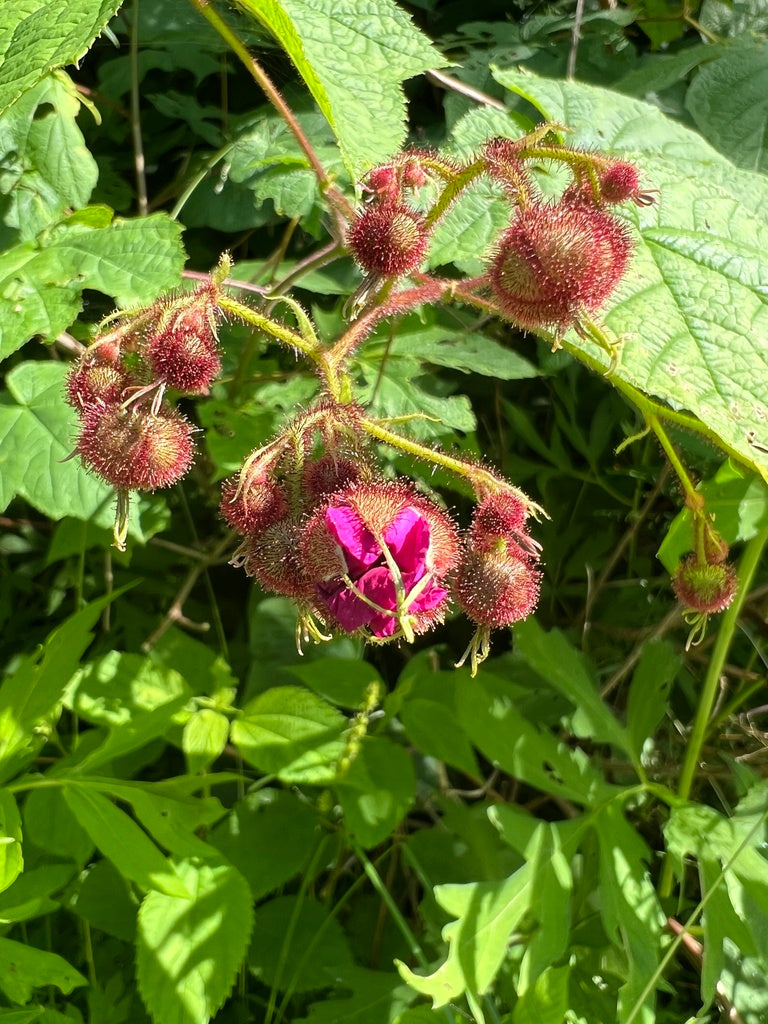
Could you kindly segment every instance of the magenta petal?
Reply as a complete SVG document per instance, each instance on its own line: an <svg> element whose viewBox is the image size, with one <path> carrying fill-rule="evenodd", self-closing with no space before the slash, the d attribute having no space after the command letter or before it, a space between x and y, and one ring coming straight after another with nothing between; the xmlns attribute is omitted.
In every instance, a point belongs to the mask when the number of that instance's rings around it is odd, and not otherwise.
<svg viewBox="0 0 768 1024"><path fill-rule="evenodd" d="M409 606L409 612L416 615L422 611L430 611L437 607L444 601L448 594L447 589L431 582L424 590Z"/></svg>
<svg viewBox="0 0 768 1024"><path fill-rule="evenodd" d="M363 572L381 556L381 549L370 531L365 527L356 511L349 506L332 506L327 509L325 515L326 525L330 534L340 546L348 568L348 573L353 578Z"/></svg>
<svg viewBox="0 0 768 1024"><path fill-rule="evenodd" d="M330 595L322 595L334 617L342 628L347 632L351 633L363 626L367 625L373 612L371 608L343 584Z"/></svg>
<svg viewBox="0 0 768 1024"><path fill-rule="evenodd" d="M415 574L418 579L423 575L430 542L430 529L425 519L412 508L406 508L398 514L384 532L383 539L389 548L396 563L404 574Z"/></svg>

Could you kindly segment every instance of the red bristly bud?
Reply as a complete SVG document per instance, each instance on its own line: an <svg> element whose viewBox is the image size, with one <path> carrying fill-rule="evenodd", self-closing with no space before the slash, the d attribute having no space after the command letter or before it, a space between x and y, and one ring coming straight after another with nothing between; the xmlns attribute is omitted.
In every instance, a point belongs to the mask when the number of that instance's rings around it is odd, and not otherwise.
<svg viewBox="0 0 768 1024"><path fill-rule="evenodd" d="M478 550L469 542L456 575L452 590L454 598L469 618L482 627L497 628L511 625L529 616L535 609L540 592L541 572L531 566L531 562L517 546L501 543L493 550Z"/></svg>
<svg viewBox="0 0 768 1024"><path fill-rule="evenodd" d="M191 303L173 315L169 322L159 324L154 334L149 338L146 349L146 359L154 374L170 387L186 394L195 395L207 394L211 383L221 369L215 330L215 308L207 291L201 294Z"/></svg>
<svg viewBox="0 0 768 1024"><path fill-rule="evenodd" d="M503 313L520 326L527 329L552 328L561 333L574 324L582 311L591 312L603 304L626 270L631 248L629 236L623 224L609 213L585 203L564 201L557 204L534 205L518 210L510 226L502 236L489 271L489 279Z"/></svg>
<svg viewBox="0 0 768 1024"><path fill-rule="evenodd" d="M673 589L679 601L689 609L701 613L719 613L729 607L736 594L738 581L734 567L728 562L719 562L712 564L701 562L692 554L682 560L672 578Z"/></svg>
<svg viewBox="0 0 768 1024"><path fill-rule="evenodd" d="M222 495L220 505L221 515L230 526L243 536L256 536L269 526L286 517L289 513L288 498L284 487L279 483L265 476L258 476L244 480L238 475L224 480L221 487Z"/></svg>
<svg viewBox="0 0 768 1024"><path fill-rule="evenodd" d="M87 466L108 483L123 490L153 490L169 486L183 477L191 466L194 455L191 424L182 416L172 412L159 411L156 415L144 407L123 409L119 405L105 409L97 409L86 413L84 424L76 449Z"/></svg>
<svg viewBox="0 0 768 1024"><path fill-rule="evenodd" d="M407 207L389 202L367 206L353 223L349 233L348 243L354 257L366 273L373 273L388 277L400 276L417 269L425 257L428 245L428 234L421 216Z"/></svg>
<svg viewBox="0 0 768 1024"><path fill-rule="evenodd" d="M361 470L366 467L347 458L327 454L317 459L312 459L305 463L302 473L303 492L308 500L309 504L313 505L323 497L347 487L358 480L361 475Z"/></svg>
<svg viewBox="0 0 768 1024"><path fill-rule="evenodd" d="M314 582L309 579L298 556L302 520L294 518L284 518L267 527L250 544L243 565L247 574L255 577L264 589L296 600L309 601L314 597Z"/></svg>
<svg viewBox="0 0 768 1024"><path fill-rule="evenodd" d="M90 408L99 407L103 409L110 405L115 405L121 402L124 390L133 383L132 378L118 362L104 362L87 353L83 360L70 371L66 383L66 392L67 402L82 414Z"/></svg>

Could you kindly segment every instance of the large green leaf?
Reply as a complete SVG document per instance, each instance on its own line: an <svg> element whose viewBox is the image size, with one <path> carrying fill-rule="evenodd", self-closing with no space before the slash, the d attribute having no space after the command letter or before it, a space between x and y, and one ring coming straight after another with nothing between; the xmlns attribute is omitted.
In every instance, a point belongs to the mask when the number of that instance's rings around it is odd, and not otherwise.
<svg viewBox="0 0 768 1024"><path fill-rule="evenodd" d="M102 794L88 787L71 785L64 788L64 797L70 809L96 846L114 865L123 876L135 882L145 890L156 890L176 897L188 895L187 888L170 863L142 829L123 811Z"/></svg>
<svg viewBox="0 0 768 1024"><path fill-rule="evenodd" d="M156 1024L208 1024L230 992L248 945L253 919L251 896L246 882L235 868L226 864L207 864L196 866L189 861L178 865L178 871L190 894L188 899L153 892L148 894L139 910L136 959L138 986L144 1002Z"/></svg>
<svg viewBox="0 0 768 1024"><path fill-rule="evenodd" d="M250 794L237 804L228 816L212 833L209 840L244 876L256 901L278 888L307 867L313 849L318 841L318 817L310 805L289 792L269 790Z"/></svg>
<svg viewBox="0 0 768 1024"><path fill-rule="evenodd" d="M523 716L516 706L507 682L482 672L470 687L458 689L456 702L459 719L465 731L477 748L490 760L507 772L542 790L586 806L593 806L611 796L614 790L602 777L583 751L569 747L547 731L539 729Z"/></svg>
<svg viewBox="0 0 768 1024"><path fill-rule="evenodd" d="M0 395L0 510L4 510L15 496L23 498L39 511L55 520L69 516L109 528L114 520L115 491L84 470L78 459L66 460L73 450L77 434L77 420L74 412L64 401L65 365L53 362L31 361L18 364L6 377L7 394ZM130 522L131 534L139 540L143 539L137 503L132 503Z"/></svg>
<svg viewBox="0 0 768 1024"><path fill-rule="evenodd" d="M374 846L390 835L408 810L415 794L416 778L411 758L406 750L383 737L365 736L349 768L338 783L339 801L344 812L347 829L366 847Z"/></svg>
<svg viewBox="0 0 768 1024"><path fill-rule="evenodd" d="M627 754L631 748L629 737L625 730L600 698L595 680L591 676L581 653L569 643L565 636L557 629L546 633L534 618L530 618L515 627L515 636L517 649L532 668L555 689L565 696L578 709L574 721L574 728L578 736L593 738L601 742L608 743Z"/></svg>
<svg viewBox="0 0 768 1024"><path fill-rule="evenodd" d="M91 630L103 610L116 594L91 603L69 618L48 636L39 651L20 660L15 670L0 686L0 781L4 781L28 762L45 740L45 720L54 713L63 695L65 687L75 670L80 657L92 640Z"/></svg>
<svg viewBox="0 0 768 1024"><path fill-rule="evenodd" d="M63 74L47 77L23 95L0 118L0 193L8 197L2 205L2 220L9 229L3 241L25 241L35 238L38 233L63 216L67 208L81 208L87 203L98 178L98 167L86 146L75 119L80 109L80 101L72 83Z"/></svg>
<svg viewBox="0 0 768 1024"><path fill-rule="evenodd" d="M656 107L610 91L574 82L552 81L514 70L494 72L499 82L533 102L546 117L573 127L573 144L622 155L638 164L645 184L659 190L659 202L641 210L622 211L636 226L637 250L629 271L610 303L604 321L623 342L616 375L631 386L695 416L712 431L725 448L768 478L768 400L764 383L768 369L768 258L768 184L764 177L734 167L694 133L664 117ZM567 338L574 348L584 350L607 366L607 357L572 333Z"/></svg>
<svg viewBox="0 0 768 1024"><path fill-rule="evenodd" d="M0 256L0 359L5 358L37 334L49 342L72 324L81 309L83 288L93 289L113 297L122 307L151 302L162 291L178 283L185 258L180 239L181 227L162 212L134 220L114 219L108 207L88 207L73 214L35 239L14 246Z"/></svg>
<svg viewBox="0 0 768 1024"><path fill-rule="evenodd" d="M337 763L344 749L343 731L347 721L341 713L321 698L300 687L273 687L252 701L243 709L243 715L232 723L231 738L247 762L267 772L276 773L283 781L322 784L332 781L336 773Z"/></svg>
<svg viewBox="0 0 768 1024"><path fill-rule="evenodd" d="M352 177L357 178L366 167L384 160L401 147L405 137L405 102L401 84L406 79L445 62L428 41L415 27L406 13L390 0L237 0L239 6L258 20L274 35L293 61L338 139L344 161Z"/></svg>
<svg viewBox="0 0 768 1024"><path fill-rule="evenodd" d="M731 158L738 166L764 172L768 170L768 140L765 135L768 128L768 41L754 42L750 41L729 49L718 59L705 64L698 72L686 94L686 106L700 132L718 150Z"/></svg>
<svg viewBox="0 0 768 1024"><path fill-rule="evenodd" d="M29 1001L35 988L52 984L65 993L71 992L73 988L87 984L86 979L60 956L54 953L35 948L33 946L6 938L0 938L0 988L12 1002L23 1004Z"/></svg>
<svg viewBox="0 0 768 1024"><path fill-rule="evenodd" d="M51 69L73 63L83 56L93 41L120 6L122 0L14 0L0 5L0 109L4 108Z"/></svg>

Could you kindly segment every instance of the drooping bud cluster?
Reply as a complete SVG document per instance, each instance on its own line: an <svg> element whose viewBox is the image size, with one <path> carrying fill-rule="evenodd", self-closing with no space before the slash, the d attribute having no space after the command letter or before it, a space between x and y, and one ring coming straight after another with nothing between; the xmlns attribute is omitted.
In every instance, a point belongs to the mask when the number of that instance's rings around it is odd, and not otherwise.
<svg viewBox="0 0 768 1024"><path fill-rule="evenodd" d="M215 328L217 312L214 285L205 285L192 295L158 302L152 307L123 316L111 332L93 343L67 377L66 399L77 411L82 423L75 452L92 472L118 490L118 514L115 530L116 546L123 548L127 527L128 492L135 490L150 491L172 485L186 474L194 459L193 425L174 408L168 397L169 389L184 395L206 394L220 367Z"/></svg>
<svg viewBox="0 0 768 1024"><path fill-rule="evenodd" d="M290 597L299 606L299 638L328 639L327 632L354 633L378 643L403 638L410 641L442 622L452 597L476 624L484 647L473 652L473 669L487 652L490 629L518 622L535 608L541 574L535 567L539 549L525 528L531 505L509 487L488 493L478 484L482 497L463 541L452 516L408 481L384 479L375 464L361 409L325 400L290 423L279 436L252 455L238 476L223 482L221 514L243 539L233 559L266 590ZM479 479L488 480L488 472L474 466Z"/></svg>

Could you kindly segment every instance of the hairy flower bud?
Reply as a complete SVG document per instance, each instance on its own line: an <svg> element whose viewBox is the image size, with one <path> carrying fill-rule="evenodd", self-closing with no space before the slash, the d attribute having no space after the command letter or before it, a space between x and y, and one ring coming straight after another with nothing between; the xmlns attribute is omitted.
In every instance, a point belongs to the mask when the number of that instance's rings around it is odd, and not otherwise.
<svg viewBox="0 0 768 1024"><path fill-rule="evenodd" d="M221 515L230 526L243 536L256 536L272 524L288 516L289 512L288 498L284 487L277 482L263 475L243 480L239 475L224 480L221 487L222 495L220 505Z"/></svg>
<svg viewBox="0 0 768 1024"><path fill-rule="evenodd" d="M66 392L67 402L81 413L92 407L99 407L103 409L110 405L115 405L121 402L124 390L132 383L132 379L119 362L105 362L86 353L86 357L69 372L66 383Z"/></svg>
<svg viewBox="0 0 768 1024"><path fill-rule="evenodd" d="M511 625L525 618L532 613L537 604L540 590L541 572L534 568L529 559L516 553L514 547L502 544L492 550L479 550L470 543L466 548L453 585L453 596L466 615L481 627L498 628Z"/></svg>
<svg viewBox="0 0 768 1024"><path fill-rule="evenodd" d="M155 333L148 339L145 356L154 375L171 387L186 394L207 394L211 383L220 370L220 362L215 331L215 310L207 294L203 294L198 299L175 314L168 323L159 323Z"/></svg>
<svg viewBox="0 0 768 1024"><path fill-rule="evenodd" d="M574 324L582 311L591 312L603 304L625 271L630 256L630 241L625 226L609 213L582 202L562 202L555 204L533 205L517 211L511 225L502 236L489 271L489 279L501 309L510 319L522 327L532 329L551 327L561 333Z"/></svg>
<svg viewBox="0 0 768 1024"><path fill-rule="evenodd" d="M314 583L307 575L301 562L297 556L303 522L297 518L284 518L265 528L251 543L243 565L248 575L255 577L264 589L299 601L310 601L314 595Z"/></svg>
<svg viewBox="0 0 768 1024"><path fill-rule="evenodd" d="M681 561L672 578L673 589L679 601L689 609L701 613L719 613L729 607L735 597L737 588L737 576L734 568L730 563L720 562L712 564L699 561L693 553Z"/></svg>
<svg viewBox="0 0 768 1024"><path fill-rule="evenodd" d="M349 458L339 457L332 454L327 454L317 459L311 459L304 464L302 475L303 491L310 504L314 504L323 497L345 488L358 480L366 467Z"/></svg>
<svg viewBox="0 0 768 1024"><path fill-rule="evenodd" d="M366 273L373 273L388 277L400 276L417 269L425 257L428 245L428 234L422 218L408 207L391 203L373 204L365 208L352 225L348 237L348 243L354 257Z"/></svg>
<svg viewBox="0 0 768 1024"><path fill-rule="evenodd" d="M156 414L143 407L123 409L119 405L102 410L94 410L86 414L76 450L87 466L108 483L122 490L153 490L169 486L183 477L191 466L194 455L191 424L178 413L162 410Z"/></svg>

